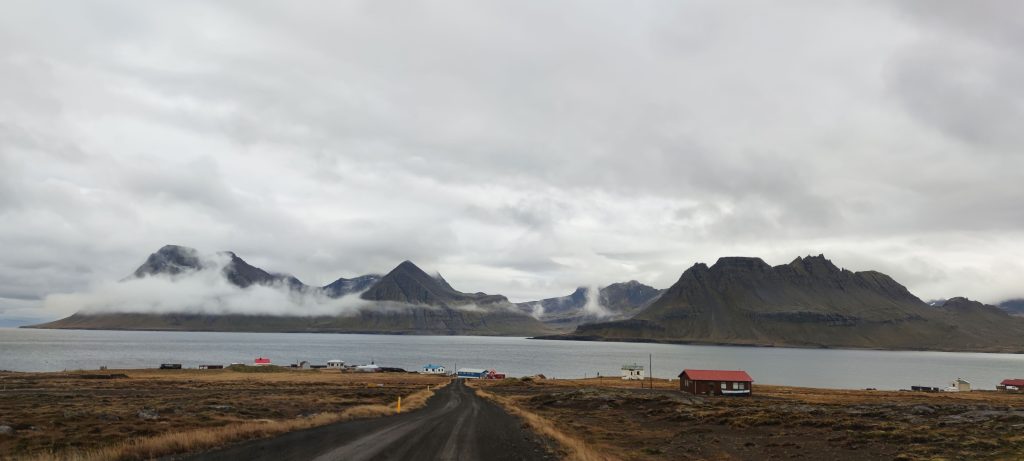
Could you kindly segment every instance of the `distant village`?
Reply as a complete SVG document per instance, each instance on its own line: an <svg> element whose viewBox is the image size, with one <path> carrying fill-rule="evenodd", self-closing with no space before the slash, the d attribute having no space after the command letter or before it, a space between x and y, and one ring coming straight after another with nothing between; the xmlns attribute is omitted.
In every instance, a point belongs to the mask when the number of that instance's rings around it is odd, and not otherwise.
<svg viewBox="0 0 1024 461"><path fill-rule="evenodd" d="M696 395L741 396L749 396L754 393L753 378L744 370L722 370L684 369L677 375L680 391ZM287 368L298 369L331 369L346 373L412 373L448 376L460 379L502 380L507 378L506 373L500 372L492 368L460 368L452 370L443 365L427 363L418 370L408 370L397 367L380 366L372 361L368 364L350 364L338 358L322 364L314 364L308 361L288 364ZM945 387L914 385L900 391L923 392L970 392L973 388L968 380L958 377ZM621 380L636 381L642 386L649 377L645 373L645 366L635 363L620 366ZM236 362L228 365L218 364L204 364L197 367L202 370L210 370L234 367L264 367L273 365L271 359L266 357L256 357L251 364ZM1024 379L1010 378L1004 380L996 387L996 391L1013 392L1024 392ZM160 365L159 369L182 369L181 363L165 363ZM529 377L533 379L548 379L543 373ZM872 387L865 390L877 390Z"/></svg>

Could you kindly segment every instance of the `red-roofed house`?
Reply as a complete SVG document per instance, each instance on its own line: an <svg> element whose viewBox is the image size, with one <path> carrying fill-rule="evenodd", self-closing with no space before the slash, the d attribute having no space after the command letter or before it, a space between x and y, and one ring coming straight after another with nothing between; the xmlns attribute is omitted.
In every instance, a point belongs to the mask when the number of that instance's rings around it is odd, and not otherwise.
<svg viewBox="0 0 1024 461"><path fill-rule="evenodd" d="M1024 390L1024 379L1004 379L997 387L998 390L1015 391L1019 391Z"/></svg>
<svg viewBox="0 0 1024 461"><path fill-rule="evenodd" d="M263 357L259 357L254 360L254 365L258 366L262 366L271 365L271 360L268 358Z"/></svg>
<svg viewBox="0 0 1024 461"><path fill-rule="evenodd" d="M744 371L734 370L698 370L686 369L679 375L680 381L680 390L698 395L740 395L749 396L752 392L752 378Z"/></svg>

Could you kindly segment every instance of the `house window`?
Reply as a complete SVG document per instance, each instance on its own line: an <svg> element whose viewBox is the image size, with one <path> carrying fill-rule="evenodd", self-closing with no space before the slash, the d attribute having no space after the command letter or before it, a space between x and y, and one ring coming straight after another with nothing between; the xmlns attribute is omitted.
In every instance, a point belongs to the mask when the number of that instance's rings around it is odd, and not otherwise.
<svg viewBox="0 0 1024 461"><path fill-rule="evenodd" d="M723 382L721 384L720 382L721 389L725 390L727 387L727 383Z"/></svg>

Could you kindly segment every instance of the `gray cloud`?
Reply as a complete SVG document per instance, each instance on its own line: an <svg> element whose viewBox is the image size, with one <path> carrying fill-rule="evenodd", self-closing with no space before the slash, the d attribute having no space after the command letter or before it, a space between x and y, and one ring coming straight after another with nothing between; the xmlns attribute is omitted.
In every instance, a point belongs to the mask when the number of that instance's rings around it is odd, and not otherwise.
<svg viewBox="0 0 1024 461"><path fill-rule="evenodd" d="M771 264L822 251L848 268L887 270L922 297L964 295L991 301L1019 293L1024 156L1020 155L1024 64L1018 6L997 3L926 2L803 2L733 5L702 1L627 5L611 2L432 5L426 3L322 2L300 9L273 2L173 2L157 6L115 1L50 4L44 1L11 4L0 19L0 233L0 309L38 313L45 295L78 291L121 278L165 242L235 251L258 266L293 273L308 283L325 284L340 276L386 271L405 258L440 270L458 289L503 293L518 301L568 294L575 288L635 279L665 288L692 262L739 254L764 256Z"/></svg>

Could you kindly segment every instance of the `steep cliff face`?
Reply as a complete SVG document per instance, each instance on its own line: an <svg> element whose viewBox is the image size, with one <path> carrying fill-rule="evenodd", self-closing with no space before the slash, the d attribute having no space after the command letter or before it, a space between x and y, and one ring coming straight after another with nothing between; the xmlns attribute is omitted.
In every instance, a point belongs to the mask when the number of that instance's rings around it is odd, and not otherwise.
<svg viewBox="0 0 1024 461"><path fill-rule="evenodd" d="M994 312L985 309L983 316L974 310L968 315L958 310L930 307L887 275L875 271L853 272L839 268L821 255L795 259L791 263L773 267L758 258L736 257L721 258L712 267L699 263L684 272L678 281L648 307L629 320L581 325L571 337L597 339L642 340L800 346L972 350L1024 350L1024 324L1004 315L998 327L991 321Z"/></svg>

